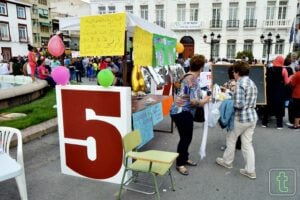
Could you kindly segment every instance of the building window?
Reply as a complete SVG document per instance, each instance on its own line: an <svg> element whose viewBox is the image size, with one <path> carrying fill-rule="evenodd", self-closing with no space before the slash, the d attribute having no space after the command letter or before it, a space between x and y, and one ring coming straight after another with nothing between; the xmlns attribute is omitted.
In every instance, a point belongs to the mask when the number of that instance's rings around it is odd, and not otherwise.
<svg viewBox="0 0 300 200"><path fill-rule="evenodd" d="M49 33L49 27L48 26L44 26L42 24L40 28L41 32L45 33Z"/></svg>
<svg viewBox="0 0 300 200"><path fill-rule="evenodd" d="M142 5L140 6L141 14L141 18L146 19L144 20L148 20L148 5Z"/></svg>
<svg viewBox="0 0 300 200"><path fill-rule="evenodd" d="M247 51L252 52L253 48L253 40L245 40L244 43L244 51Z"/></svg>
<svg viewBox="0 0 300 200"><path fill-rule="evenodd" d="M40 38L38 33L34 33L33 36L34 43L39 43L40 39Z"/></svg>
<svg viewBox="0 0 300 200"><path fill-rule="evenodd" d="M38 3L43 5L47 5L47 0L38 0Z"/></svg>
<svg viewBox="0 0 300 200"><path fill-rule="evenodd" d="M8 41L10 40L9 25L7 22L0 22L0 40L4 41Z"/></svg>
<svg viewBox="0 0 300 200"><path fill-rule="evenodd" d="M46 9L39 9L38 13L39 11L39 17L43 18L47 18L48 20L48 10Z"/></svg>
<svg viewBox="0 0 300 200"><path fill-rule="evenodd" d="M229 16L227 24L227 27L237 27L239 26L237 18L238 7L238 3L230 3L229 6Z"/></svg>
<svg viewBox="0 0 300 200"><path fill-rule="evenodd" d="M133 6L131 5L127 5L129 6L125 6L125 11L128 13L132 13L133 15Z"/></svg>
<svg viewBox="0 0 300 200"><path fill-rule="evenodd" d="M219 55L220 43L213 43L212 50L212 55L214 59L220 58L219 57Z"/></svg>
<svg viewBox="0 0 300 200"><path fill-rule="evenodd" d="M281 1L279 2L278 15L278 19L286 19L287 5L287 1Z"/></svg>
<svg viewBox="0 0 300 200"><path fill-rule="evenodd" d="M186 21L186 17L185 19L186 13L186 5L184 4L177 4L177 21L184 21L182 22Z"/></svg>
<svg viewBox="0 0 300 200"><path fill-rule="evenodd" d="M25 25L20 25L19 23L18 27L19 37L19 41L22 42L26 42L28 41L27 32L27 26Z"/></svg>
<svg viewBox="0 0 300 200"><path fill-rule="evenodd" d="M266 20L273 20L275 16L275 8L276 2L274 1L269 1L267 5L267 7Z"/></svg>
<svg viewBox="0 0 300 200"><path fill-rule="evenodd" d="M116 11L116 10L115 6L108 6L108 13L115 13Z"/></svg>
<svg viewBox="0 0 300 200"><path fill-rule="evenodd" d="M248 2L246 6L246 14L245 19L247 20L251 20L255 19L255 2Z"/></svg>
<svg viewBox="0 0 300 200"><path fill-rule="evenodd" d="M221 19L220 15L221 16L220 14L221 10L221 4L219 3L213 3L212 10L212 16L211 27L214 28L220 28L221 26L221 22L220 17Z"/></svg>
<svg viewBox="0 0 300 200"><path fill-rule="evenodd" d="M280 40L282 41L276 43L275 46L275 54L283 54L284 52L284 40Z"/></svg>
<svg viewBox="0 0 300 200"><path fill-rule="evenodd" d="M0 2L0 15L4 15L7 16L8 15L7 10L7 4L3 2Z"/></svg>
<svg viewBox="0 0 300 200"><path fill-rule="evenodd" d="M26 17L25 11L25 7L19 6L17 6L17 16L18 18L25 19Z"/></svg>
<svg viewBox="0 0 300 200"><path fill-rule="evenodd" d="M233 59L235 58L236 50L236 41L234 40L228 40L227 45L227 59Z"/></svg>
<svg viewBox="0 0 300 200"><path fill-rule="evenodd" d="M98 14L106 14L106 7L105 6L102 6L98 7Z"/></svg>
<svg viewBox="0 0 300 200"><path fill-rule="evenodd" d="M164 16L164 5L156 5L155 8L156 8L155 13L156 11L156 19L155 23L160 26L163 27L165 27Z"/></svg>
<svg viewBox="0 0 300 200"><path fill-rule="evenodd" d="M198 21L199 8L199 4L190 4L190 21Z"/></svg>

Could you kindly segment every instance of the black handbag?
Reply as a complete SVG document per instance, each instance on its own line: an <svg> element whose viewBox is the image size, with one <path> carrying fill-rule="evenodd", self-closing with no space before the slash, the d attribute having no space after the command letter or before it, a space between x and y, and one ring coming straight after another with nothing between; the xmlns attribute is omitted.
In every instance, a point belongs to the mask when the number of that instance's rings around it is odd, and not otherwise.
<svg viewBox="0 0 300 200"><path fill-rule="evenodd" d="M194 116L194 122L203 122L205 121L204 112L204 108L202 107L196 107L196 110Z"/></svg>

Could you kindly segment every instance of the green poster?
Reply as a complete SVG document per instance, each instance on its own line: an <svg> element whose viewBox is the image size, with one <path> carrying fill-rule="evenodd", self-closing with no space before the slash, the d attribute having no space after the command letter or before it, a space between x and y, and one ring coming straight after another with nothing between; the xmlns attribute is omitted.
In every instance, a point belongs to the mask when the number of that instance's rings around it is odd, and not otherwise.
<svg viewBox="0 0 300 200"><path fill-rule="evenodd" d="M154 50L153 62L153 66L163 66L173 64L175 63L176 55L176 39L168 37L155 34L153 36L153 42L154 46L153 50Z"/></svg>

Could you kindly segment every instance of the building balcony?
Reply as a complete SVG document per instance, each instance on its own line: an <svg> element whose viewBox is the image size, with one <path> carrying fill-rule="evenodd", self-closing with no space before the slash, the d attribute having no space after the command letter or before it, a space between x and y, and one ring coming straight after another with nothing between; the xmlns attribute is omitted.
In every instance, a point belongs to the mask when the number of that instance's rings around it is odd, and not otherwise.
<svg viewBox="0 0 300 200"><path fill-rule="evenodd" d="M222 27L222 20L210 20L210 28L213 29L221 29Z"/></svg>
<svg viewBox="0 0 300 200"><path fill-rule="evenodd" d="M290 20L288 19L273 19L269 20L264 20L263 23L263 27L266 28L290 28L291 24L290 25Z"/></svg>
<svg viewBox="0 0 300 200"><path fill-rule="evenodd" d="M257 26L257 19L248 19L244 20L244 26L242 27L247 28L256 28Z"/></svg>
<svg viewBox="0 0 300 200"><path fill-rule="evenodd" d="M164 28L165 28L165 21L154 21L154 25L155 24Z"/></svg>
<svg viewBox="0 0 300 200"><path fill-rule="evenodd" d="M227 28L230 29L238 29L239 27L239 20L227 20Z"/></svg>
<svg viewBox="0 0 300 200"><path fill-rule="evenodd" d="M174 30L201 30L203 27L203 22L195 21L177 21L179 22L175 22L171 24L171 29Z"/></svg>

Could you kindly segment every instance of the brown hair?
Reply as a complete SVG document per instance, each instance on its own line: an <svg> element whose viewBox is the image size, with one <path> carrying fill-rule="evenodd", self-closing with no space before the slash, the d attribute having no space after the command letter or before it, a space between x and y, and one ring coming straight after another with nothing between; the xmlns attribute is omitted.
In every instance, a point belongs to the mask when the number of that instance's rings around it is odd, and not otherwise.
<svg viewBox="0 0 300 200"><path fill-rule="evenodd" d="M202 55L195 55L191 58L190 63L190 70L194 72L197 71L199 71L202 67L203 69L203 67L205 63L205 57Z"/></svg>
<svg viewBox="0 0 300 200"><path fill-rule="evenodd" d="M234 72L239 74L239 76L248 76L249 74L250 68L248 63L243 61L239 61L233 64L233 70Z"/></svg>

